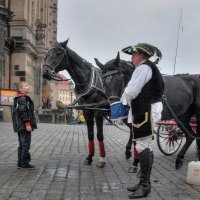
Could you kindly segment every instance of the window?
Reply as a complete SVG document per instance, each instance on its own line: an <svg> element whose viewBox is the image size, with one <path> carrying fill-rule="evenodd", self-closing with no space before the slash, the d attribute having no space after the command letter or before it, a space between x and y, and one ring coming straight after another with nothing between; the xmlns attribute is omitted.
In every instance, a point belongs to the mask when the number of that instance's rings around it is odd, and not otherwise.
<svg viewBox="0 0 200 200"><path fill-rule="evenodd" d="M26 72L24 71L16 71L15 74L17 76L25 76Z"/></svg>
<svg viewBox="0 0 200 200"><path fill-rule="evenodd" d="M25 81L25 77L21 76L23 77L20 77L20 82L23 81Z"/></svg>
<svg viewBox="0 0 200 200"><path fill-rule="evenodd" d="M14 70L19 70L19 65L14 65Z"/></svg>

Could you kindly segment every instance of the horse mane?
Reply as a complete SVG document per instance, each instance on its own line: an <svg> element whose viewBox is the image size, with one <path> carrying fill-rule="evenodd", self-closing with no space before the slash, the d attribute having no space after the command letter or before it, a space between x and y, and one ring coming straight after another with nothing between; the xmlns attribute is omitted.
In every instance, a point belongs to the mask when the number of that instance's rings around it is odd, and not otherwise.
<svg viewBox="0 0 200 200"><path fill-rule="evenodd" d="M172 75L166 74L162 74L162 76L166 76L175 77L187 77L192 75L188 73L183 73L185 74L178 74Z"/></svg>
<svg viewBox="0 0 200 200"><path fill-rule="evenodd" d="M71 61L74 63L79 64L77 65L82 65L84 61L85 60L74 51L67 46L66 48L65 46L66 52L67 50L68 57L70 60Z"/></svg>
<svg viewBox="0 0 200 200"><path fill-rule="evenodd" d="M186 74L176 74L173 76L187 76L191 74L188 73L184 73Z"/></svg>

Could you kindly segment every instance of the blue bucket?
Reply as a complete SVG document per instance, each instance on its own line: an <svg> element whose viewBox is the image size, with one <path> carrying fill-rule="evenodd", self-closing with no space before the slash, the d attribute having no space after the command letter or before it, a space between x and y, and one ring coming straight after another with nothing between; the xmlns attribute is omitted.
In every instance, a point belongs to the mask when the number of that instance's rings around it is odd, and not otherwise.
<svg viewBox="0 0 200 200"><path fill-rule="evenodd" d="M128 112L127 108L120 102L116 102L114 103L113 103L110 105L111 109L111 120L113 121L121 119L127 118Z"/></svg>

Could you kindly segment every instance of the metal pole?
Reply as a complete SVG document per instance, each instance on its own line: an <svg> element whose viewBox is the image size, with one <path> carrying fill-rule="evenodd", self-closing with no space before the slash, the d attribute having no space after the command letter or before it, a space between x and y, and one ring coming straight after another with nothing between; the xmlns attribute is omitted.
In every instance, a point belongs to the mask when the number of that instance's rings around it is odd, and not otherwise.
<svg viewBox="0 0 200 200"><path fill-rule="evenodd" d="M176 61L178 52L179 38L180 30L182 19L182 9L181 7L180 17L178 30L177 41L176 50L175 55L175 59L173 71L173 76L175 73Z"/></svg>

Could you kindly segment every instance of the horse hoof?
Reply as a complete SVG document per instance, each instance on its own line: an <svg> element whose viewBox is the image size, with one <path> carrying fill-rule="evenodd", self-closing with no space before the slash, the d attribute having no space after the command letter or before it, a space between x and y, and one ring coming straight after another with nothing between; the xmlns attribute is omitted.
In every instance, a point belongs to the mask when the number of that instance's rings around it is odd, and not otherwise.
<svg viewBox="0 0 200 200"><path fill-rule="evenodd" d="M181 168L183 164L183 160L181 159L176 159L176 163L175 167L176 169L180 169Z"/></svg>
<svg viewBox="0 0 200 200"><path fill-rule="evenodd" d="M105 162L98 162L96 165L96 167L100 168L104 168L105 164Z"/></svg>
<svg viewBox="0 0 200 200"><path fill-rule="evenodd" d="M128 170L128 173L137 173L138 171L138 167L132 165Z"/></svg>
<svg viewBox="0 0 200 200"><path fill-rule="evenodd" d="M91 165L93 160L91 159L93 158L88 157L84 160L83 164L86 165Z"/></svg>
<svg viewBox="0 0 200 200"><path fill-rule="evenodd" d="M132 154L130 150L127 150L125 153L126 158L127 160L131 158Z"/></svg>

